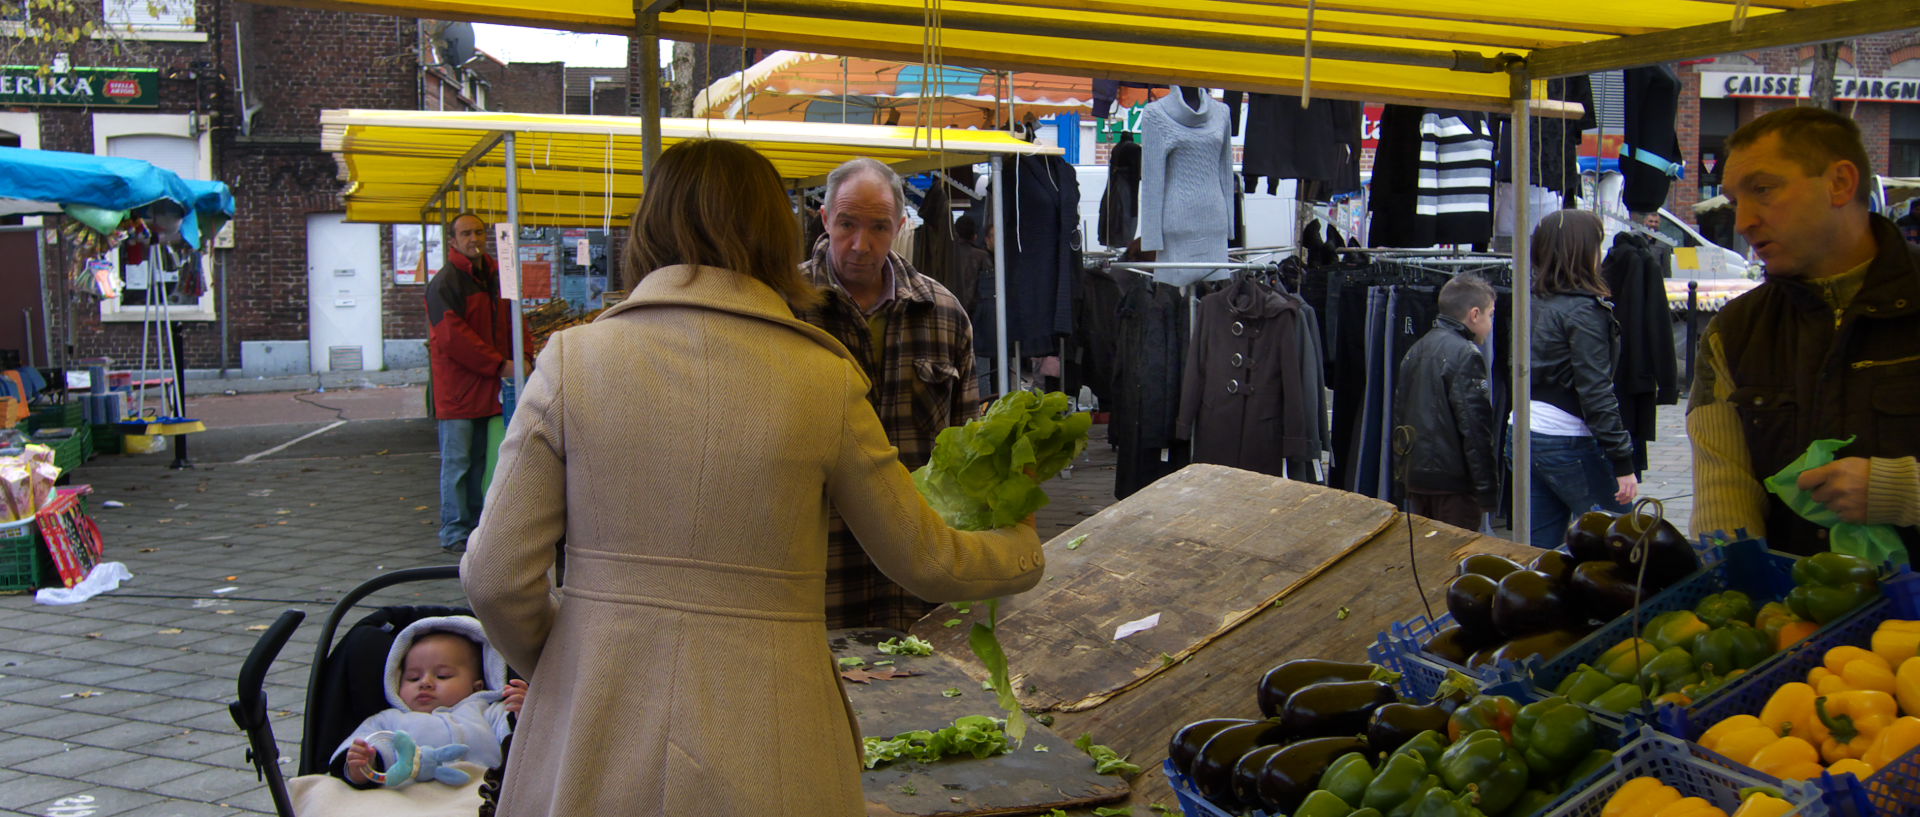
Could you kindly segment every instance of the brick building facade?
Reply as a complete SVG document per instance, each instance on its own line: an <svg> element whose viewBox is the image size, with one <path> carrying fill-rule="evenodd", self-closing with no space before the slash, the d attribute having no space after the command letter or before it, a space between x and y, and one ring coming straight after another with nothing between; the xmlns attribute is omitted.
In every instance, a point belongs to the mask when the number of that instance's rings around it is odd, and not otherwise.
<svg viewBox="0 0 1920 817"><path fill-rule="evenodd" d="M392 366L424 365L425 319L421 285L395 284L391 227L339 224L341 183L334 157L320 151L319 111L330 108L467 109L485 106L487 89L480 72L435 64L437 23L385 16L261 6L233 0L169 0L177 10L132 36L135 50L116 58L108 43L86 43L66 56L72 66L158 69L158 105L147 109L0 104L0 144L142 158L192 178L218 178L232 188L237 212L225 235L208 242L205 295L176 295L169 309L182 328L181 356L188 368L226 368L266 374L325 370L329 358L320 354L316 370L297 351L314 338L315 299L351 310L365 342L357 355L367 369L383 358ZM120 366L137 365L142 352L143 291L108 300L74 291L58 246L48 243L42 267L45 332L62 356L53 361L36 338L34 362L43 364L107 355ZM315 246L344 246L352 247L354 262L333 261L327 277L312 273ZM0 294L0 309L13 316L32 294ZM360 292L314 293L313 282L341 286L350 275ZM7 257L4 264L33 263L33 258ZM354 354L334 361L350 369Z"/></svg>

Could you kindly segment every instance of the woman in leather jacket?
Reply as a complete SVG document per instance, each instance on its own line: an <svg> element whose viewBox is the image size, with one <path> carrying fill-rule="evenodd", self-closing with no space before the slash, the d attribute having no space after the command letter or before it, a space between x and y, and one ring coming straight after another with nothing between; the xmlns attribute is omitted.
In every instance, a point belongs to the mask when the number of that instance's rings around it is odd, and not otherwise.
<svg viewBox="0 0 1920 817"><path fill-rule="evenodd" d="M1529 543L1541 548L1559 545L1571 517L1595 507L1623 513L1637 493L1631 445L1612 386L1620 355L1620 331L1607 299L1609 293L1600 272L1603 224L1593 213L1577 210L1562 210L1548 214L1534 231L1531 244L1532 276L1531 473Z"/></svg>

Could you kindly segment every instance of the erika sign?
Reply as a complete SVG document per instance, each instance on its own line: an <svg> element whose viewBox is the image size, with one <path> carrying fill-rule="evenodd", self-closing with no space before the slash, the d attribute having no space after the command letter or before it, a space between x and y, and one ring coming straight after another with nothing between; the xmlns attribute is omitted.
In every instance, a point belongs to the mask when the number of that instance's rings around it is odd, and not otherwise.
<svg viewBox="0 0 1920 817"><path fill-rule="evenodd" d="M79 67L58 73L42 73L42 69L34 66L0 66L0 105L115 107L151 108L158 106L158 70L149 68L109 68Z"/></svg>
<svg viewBox="0 0 1920 817"><path fill-rule="evenodd" d="M1812 79L1810 74L1779 74L1752 72L1701 71L1701 97L1706 98L1806 98L1812 96ZM1911 103L1920 102L1920 78L1884 77L1839 77L1834 80L1834 100L1845 100Z"/></svg>

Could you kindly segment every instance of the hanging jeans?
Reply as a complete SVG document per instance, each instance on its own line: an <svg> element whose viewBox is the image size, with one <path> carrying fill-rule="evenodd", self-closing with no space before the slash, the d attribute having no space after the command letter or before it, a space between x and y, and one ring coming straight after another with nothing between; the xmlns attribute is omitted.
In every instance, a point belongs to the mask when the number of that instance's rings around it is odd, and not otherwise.
<svg viewBox="0 0 1920 817"><path fill-rule="evenodd" d="M487 426L491 418L437 420L441 466L440 470L441 526L439 534L441 547L450 550L463 547L477 523L484 497L484 480L487 457Z"/></svg>
<svg viewBox="0 0 1920 817"><path fill-rule="evenodd" d="M1530 488L1530 530L1528 544L1541 548L1555 548L1563 542L1565 532L1573 516L1596 508L1624 514L1628 508L1613 501L1618 487L1610 464L1592 436L1560 436L1535 433L1531 435L1532 481ZM1509 440L1508 456L1511 460L1511 444Z"/></svg>

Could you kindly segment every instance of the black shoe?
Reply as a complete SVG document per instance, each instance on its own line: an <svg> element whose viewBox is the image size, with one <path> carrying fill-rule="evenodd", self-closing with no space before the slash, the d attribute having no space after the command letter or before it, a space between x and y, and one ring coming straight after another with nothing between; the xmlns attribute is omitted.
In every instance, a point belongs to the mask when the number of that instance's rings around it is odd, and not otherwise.
<svg viewBox="0 0 1920 817"><path fill-rule="evenodd" d="M441 548L444 553L455 555L464 554L467 550L467 543L465 540L449 545L442 545Z"/></svg>

